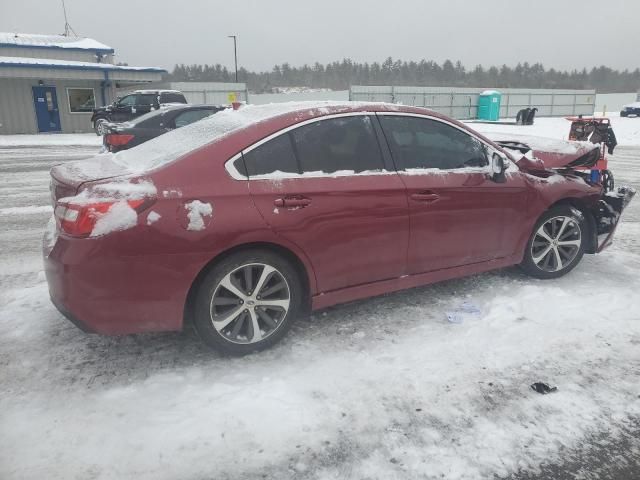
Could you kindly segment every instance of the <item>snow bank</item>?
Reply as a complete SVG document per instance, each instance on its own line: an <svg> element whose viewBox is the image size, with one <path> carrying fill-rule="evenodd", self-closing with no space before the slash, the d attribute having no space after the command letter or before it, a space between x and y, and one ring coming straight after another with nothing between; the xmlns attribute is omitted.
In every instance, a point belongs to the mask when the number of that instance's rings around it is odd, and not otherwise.
<svg viewBox="0 0 640 480"><path fill-rule="evenodd" d="M98 149L102 144L102 139L94 134L89 133L85 134L42 134L36 135L30 134L0 135L0 147L31 147L60 146L94 146Z"/></svg>
<svg viewBox="0 0 640 480"><path fill-rule="evenodd" d="M185 208L188 212L187 215L189 222L186 230L195 231L202 231L205 227L205 222L203 217L207 216L211 218L213 211L212 205L209 203L205 203L198 200L193 201L185 204Z"/></svg>

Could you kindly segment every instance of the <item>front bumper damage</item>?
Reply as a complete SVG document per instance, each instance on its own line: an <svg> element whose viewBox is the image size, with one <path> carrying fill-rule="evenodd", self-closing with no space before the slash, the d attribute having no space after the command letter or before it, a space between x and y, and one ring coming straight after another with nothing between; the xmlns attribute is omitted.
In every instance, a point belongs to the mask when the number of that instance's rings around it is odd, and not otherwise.
<svg viewBox="0 0 640 480"><path fill-rule="evenodd" d="M594 215L596 224L597 244L596 252L600 252L611 244L616 229L623 211L636 193L636 189L626 186L621 186L616 191L612 191L602 195L602 197L598 202L594 210Z"/></svg>

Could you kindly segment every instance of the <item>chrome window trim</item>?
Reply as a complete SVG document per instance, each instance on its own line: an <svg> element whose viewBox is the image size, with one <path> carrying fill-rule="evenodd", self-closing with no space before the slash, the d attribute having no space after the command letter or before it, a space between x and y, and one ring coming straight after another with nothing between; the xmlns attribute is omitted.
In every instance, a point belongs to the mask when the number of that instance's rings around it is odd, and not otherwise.
<svg viewBox="0 0 640 480"><path fill-rule="evenodd" d="M249 180L249 177L240 173L236 168L234 164L236 160L240 159L242 156L242 152L240 152L235 155L225 162L225 168L227 172L233 179L238 180Z"/></svg>
<svg viewBox="0 0 640 480"><path fill-rule="evenodd" d="M496 152L510 162L508 157L491 145L471 132L449 121L431 115L427 113L423 114L405 112L383 111L359 111L339 113L312 118L289 126L270 135L245 148L225 162L225 169L234 180L242 180L289 179L312 178L335 178L341 176L348 176L348 174L342 174L328 173L316 175L309 175L294 173L277 175L269 174L251 177L240 173L233 164L240 157L265 143L279 136L287 133L295 129L315 122L343 117L360 116L408 116L436 121L452 127L476 139L487 147L489 156ZM361 176L389 174L399 174L407 170L395 170L391 171L384 168L377 171L368 171L350 174L356 176ZM433 169L438 171L454 173L459 170L470 167L462 167L458 169ZM489 165L477 168L490 173L491 167L489 158Z"/></svg>

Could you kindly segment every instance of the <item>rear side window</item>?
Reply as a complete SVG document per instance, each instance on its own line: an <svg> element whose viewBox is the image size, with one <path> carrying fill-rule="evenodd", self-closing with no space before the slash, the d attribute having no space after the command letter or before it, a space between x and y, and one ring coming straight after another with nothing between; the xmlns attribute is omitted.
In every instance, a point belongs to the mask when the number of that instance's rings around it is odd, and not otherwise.
<svg viewBox="0 0 640 480"><path fill-rule="evenodd" d="M187 103L186 99L185 98L182 94L173 92L165 92L160 94L160 103Z"/></svg>
<svg viewBox="0 0 640 480"><path fill-rule="evenodd" d="M183 112L179 114L175 117L175 127L177 128L185 126L194 122L202 119L214 113L214 111L210 110L188 110L190 111Z"/></svg>
<svg viewBox="0 0 640 480"><path fill-rule="evenodd" d="M425 168L448 169L454 169L468 167L482 167L489 164L486 148L480 140L458 129L438 121L414 117L400 116L380 116L381 124L395 160L405 169Z"/></svg>
<svg viewBox="0 0 640 480"><path fill-rule="evenodd" d="M343 170L352 170L356 172L362 172L368 170L379 170L384 168L381 152L369 116L350 116L319 121L299 127L291 132L302 172L318 172L331 173Z"/></svg>
<svg viewBox="0 0 640 480"><path fill-rule="evenodd" d="M244 175L253 176L271 174L279 172L292 173L298 173L298 168L296 158L292 146L290 137L287 133L276 137L243 155L244 161L244 165L242 165L242 159L237 160L234 164L237 170Z"/></svg>

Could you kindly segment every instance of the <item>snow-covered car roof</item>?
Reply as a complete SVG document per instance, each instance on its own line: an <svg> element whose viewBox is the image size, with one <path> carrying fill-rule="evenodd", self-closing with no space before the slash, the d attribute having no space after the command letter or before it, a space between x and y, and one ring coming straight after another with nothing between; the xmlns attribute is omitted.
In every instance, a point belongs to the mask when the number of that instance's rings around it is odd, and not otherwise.
<svg viewBox="0 0 640 480"><path fill-rule="evenodd" d="M77 37L72 37L61 35L29 34L24 33L0 32L0 46L30 47L37 48L55 48L96 51L112 53L115 51L112 48L91 38Z"/></svg>
<svg viewBox="0 0 640 480"><path fill-rule="evenodd" d="M624 108L640 108L640 101L636 102L635 102L628 104L624 105L623 109Z"/></svg>

